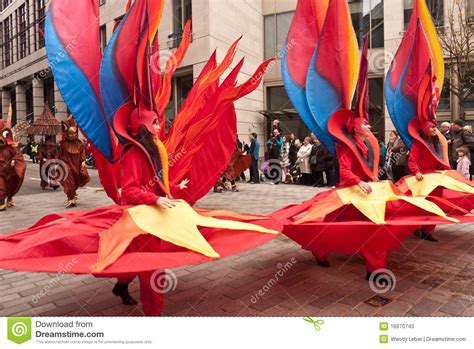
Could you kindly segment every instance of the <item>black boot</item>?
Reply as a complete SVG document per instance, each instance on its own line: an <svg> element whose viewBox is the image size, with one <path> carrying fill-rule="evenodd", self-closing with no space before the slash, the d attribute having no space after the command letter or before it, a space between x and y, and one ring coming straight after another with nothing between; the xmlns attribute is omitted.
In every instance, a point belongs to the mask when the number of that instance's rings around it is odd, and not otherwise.
<svg viewBox="0 0 474 349"><path fill-rule="evenodd" d="M431 233L426 233L422 232L421 237L424 241L425 240L433 242L438 242L438 239L434 238Z"/></svg>
<svg viewBox="0 0 474 349"><path fill-rule="evenodd" d="M316 261L319 266L325 268L329 268L330 266L329 262L326 258L326 260L320 260L320 259L316 257L315 253L314 252L312 253Z"/></svg>
<svg viewBox="0 0 474 349"><path fill-rule="evenodd" d="M138 303L129 293L128 288L128 284L122 284L117 282L112 291L115 296L119 296L122 300L123 304L128 305L137 305Z"/></svg>

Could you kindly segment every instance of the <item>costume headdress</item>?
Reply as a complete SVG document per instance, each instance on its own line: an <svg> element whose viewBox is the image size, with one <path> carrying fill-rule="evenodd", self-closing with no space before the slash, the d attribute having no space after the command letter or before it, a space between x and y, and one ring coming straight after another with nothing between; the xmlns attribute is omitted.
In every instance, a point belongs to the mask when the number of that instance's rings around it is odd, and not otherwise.
<svg viewBox="0 0 474 349"><path fill-rule="evenodd" d="M2 119L0 119L0 145L13 145L14 143L13 134L11 129L7 123Z"/></svg>

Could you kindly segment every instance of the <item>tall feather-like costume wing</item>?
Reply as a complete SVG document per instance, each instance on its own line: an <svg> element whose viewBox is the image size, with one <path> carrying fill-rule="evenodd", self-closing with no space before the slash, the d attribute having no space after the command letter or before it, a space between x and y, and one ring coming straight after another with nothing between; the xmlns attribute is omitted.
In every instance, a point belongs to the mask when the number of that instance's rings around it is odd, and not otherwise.
<svg viewBox="0 0 474 349"><path fill-rule="evenodd" d="M350 110L353 97L357 82L357 75L359 67L359 58L357 40L352 24L347 1L343 0L330 0L323 29L316 48L312 57L307 75L306 90L308 104L316 122L323 131L328 134L328 122L333 113L342 108ZM334 139L328 139L325 144L329 150L334 151Z"/></svg>
<svg viewBox="0 0 474 349"><path fill-rule="evenodd" d="M48 59L56 82L69 108L82 131L91 143L94 156L101 181L107 193L114 201L118 203L118 184L116 178L117 171L115 161L120 153L120 147L103 111L99 85L99 73L101 60L99 26L99 9L98 2L94 0L81 0L81 6L77 6L77 1L71 0L52 0L45 22L45 40Z"/></svg>
<svg viewBox="0 0 474 349"><path fill-rule="evenodd" d="M434 25L424 0L415 0L412 15L406 32L388 71L385 84L385 94L387 106L390 116L397 130L407 146L411 147L413 137L409 131L410 122L418 115L418 102L419 96L424 94L420 88L429 64L432 74L438 82L438 98L444 79L444 67L443 56Z"/></svg>
<svg viewBox="0 0 474 349"><path fill-rule="evenodd" d="M289 31L288 36L282 54L281 64L282 76L286 91L292 103L302 119L308 127L323 143L328 144L332 142L330 137L317 122L308 105L306 93L306 83L308 72L313 55L320 37L329 3L329 0L299 0L297 6Z"/></svg>

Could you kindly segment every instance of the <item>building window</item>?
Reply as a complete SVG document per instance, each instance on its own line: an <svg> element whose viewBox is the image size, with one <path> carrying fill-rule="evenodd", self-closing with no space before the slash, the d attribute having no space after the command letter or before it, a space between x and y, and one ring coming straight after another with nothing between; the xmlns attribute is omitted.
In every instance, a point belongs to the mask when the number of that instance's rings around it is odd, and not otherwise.
<svg viewBox="0 0 474 349"><path fill-rule="evenodd" d="M444 0L425 0L431 14L435 27L440 27L444 26ZM412 0L404 0L404 27L406 31L406 29L410 20L411 15L414 1Z"/></svg>
<svg viewBox="0 0 474 349"><path fill-rule="evenodd" d="M471 70L467 79L467 83L465 89L465 96L466 96L464 105L464 109L474 109L474 71Z"/></svg>
<svg viewBox="0 0 474 349"><path fill-rule="evenodd" d="M38 49L44 48L45 44L44 33L44 29L46 10L45 1L47 0L36 0L37 19L38 31L37 44L38 42Z"/></svg>
<svg viewBox="0 0 474 349"><path fill-rule="evenodd" d="M27 42L28 37L27 33L28 29L26 7L27 3L19 7L17 11L18 34L18 58L19 60L27 56L28 52L29 46Z"/></svg>
<svg viewBox="0 0 474 349"><path fill-rule="evenodd" d="M468 21L470 22L474 22L474 0L468 0Z"/></svg>
<svg viewBox="0 0 474 349"><path fill-rule="evenodd" d="M0 0L0 12L6 9L12 2L12 0Z"/></svg>
<svg viewBox="0 0 474 349"><path fill-rule="evenodd" d="M170 100L166 109L165 108L166 127L167 131L168 131L172 123L191 89L192 89L194 83L192 71L186 73L182 73L172 78L172 91Z"/></svg>
<svg viewBox="0 0 474 349"><path fill-rule="evenodd" d="M448 77L446 77L443 84L443 88L441 92L438 107L439 110L447 111L450 110L451 106L450 91L450 81ZM444 69L449 70L449 66Z"/></svg>
<svg viewBox="0 0 474 349"><path fill-rule="evenodd" d="M192 0L173 0L173 33L168 36L170 40L169 45L168 43L169 48L173 48L178 47L181 41L184 28L187 22L192 16Z"/></svg>
<svg viewBox="0 0 474 349"><path fill-rule="evenodd" d="M378 135L382 136L385 134L384 99L384 80L381 76L380 78L370 78L368 87L369 91L369 120L372 127L372 131Z"/></svg>
<svg viewBox="0 0 474 349"><path fill-rule="evenodd" d="M12 23L12 16L10 15L3 23L3 55L4 67L6 67L12 64L13 62L13 49L12 51L13 46Z"/></svg>
<svg viewBox="0 0 474 349"><path fill-rule="evenodd" d="M103 53L107 44L107 40L106 25L104 25L100 27L100 45L101 53Z"/></svg>
<svg viewBox="0 0 474 349"><path fill-rule="evenodd" d="M353 26L361 47L365 36L370 33L369 40L369 48L379 48L384 47L384 25L383 14L384 0L352 0L348 2Z"/></svg>
<svg viewBox="0 0 474 349"><path fill-rule="evenodd" d="M294 15L294 11L288 12L274 14L265 16L264 21L264 30L265 60L273 57L281 58L281 52L284 46L288 33Z"/></svg>

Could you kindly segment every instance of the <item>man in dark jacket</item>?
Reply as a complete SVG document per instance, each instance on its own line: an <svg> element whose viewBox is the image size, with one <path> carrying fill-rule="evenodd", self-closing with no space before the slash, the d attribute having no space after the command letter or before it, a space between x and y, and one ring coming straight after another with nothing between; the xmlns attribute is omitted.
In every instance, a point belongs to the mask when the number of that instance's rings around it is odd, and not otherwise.
<svg viewBox="0 0 474 349"><path fill-rule="evenodd" d="M250 178L249 183L253 184L258 183L260 183L258 167L259 151L260 147L259 143L257 139L257 135L256 133L252 133L249 137L251 143L249 149L248 154L252 155L252 163L250 169Z"/></svg>
<svg viewBox="0 0 474 349"><path fill-rule="evenodd" d="M327 154L327 152L325 148L320 142L314 134L311 134L312 143L312 147L310 157L310 165L312 173L313 186L318 187L324 187L324 178L323 173L325 169L325 165Z"/></svg>

